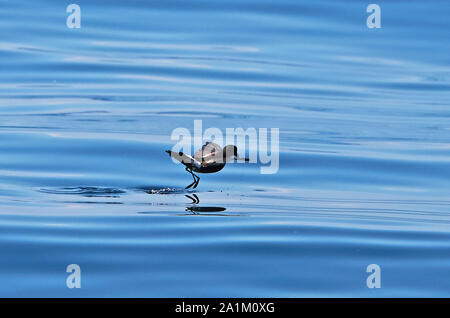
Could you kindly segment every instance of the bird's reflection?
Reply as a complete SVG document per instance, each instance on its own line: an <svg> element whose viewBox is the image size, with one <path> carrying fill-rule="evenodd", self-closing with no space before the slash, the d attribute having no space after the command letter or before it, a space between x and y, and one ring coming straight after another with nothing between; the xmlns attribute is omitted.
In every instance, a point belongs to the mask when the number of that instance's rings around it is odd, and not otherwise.
<svg viewBox="0 0 450 318"><path fill-rule="evenodd" d="M188 195L184 195L188 198L192 200L191 204L196 204L200 203L200 201L197 195L195 194L196 193L192 194L192 196Z"/></svg>
<svg viewBox="0 0 450 318"><path fill-rule="evenodd" d="M195 215L199 215L199 214L207 212L207 213L216 212L221 212L226 211L226 208L222 207L210 206L198 206L196 205L200 203L200 199L195 193L191 195L184 195L191 200L193 201L189 203L191 205L187 207L186 206L186 211L191 213ZM225 216L225 214L207 214L210 215L220 215Z"/></svg>

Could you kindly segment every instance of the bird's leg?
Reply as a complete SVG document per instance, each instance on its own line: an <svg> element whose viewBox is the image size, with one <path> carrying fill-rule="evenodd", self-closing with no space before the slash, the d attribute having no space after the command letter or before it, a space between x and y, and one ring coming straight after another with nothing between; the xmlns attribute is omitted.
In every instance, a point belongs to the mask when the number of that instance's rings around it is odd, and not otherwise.
<svg viewBox="0 0 450 318"><path fill-rule="evenodd" d="M198 185L200 178L196 175L193 174L197 179L194 186L193 187L194 190Z"/></svg>
<svg viewBox="0 0 450 318"><path fill-rule="evenodd" d="M189 172L192 176L194 180L194 182L193 182L184 189L188 189L193 186L196 182L197 181L194 174L193 173L191 169L187 168L185 170Z"/></svg>

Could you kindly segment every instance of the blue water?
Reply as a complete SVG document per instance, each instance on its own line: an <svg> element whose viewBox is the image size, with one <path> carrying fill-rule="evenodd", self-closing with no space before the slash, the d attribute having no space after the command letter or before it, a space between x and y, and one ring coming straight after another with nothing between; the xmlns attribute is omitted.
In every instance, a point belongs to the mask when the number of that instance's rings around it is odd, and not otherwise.
<svg viewBox="0 0 450 318"><path fill-rule="evenodd" d="M0 1L0 296L117 297L450 297L450 23L449 1L380 1L382 29L366 28L368 1L245 0L77 1L81 8L81 29L68 29L66 23L68 1ZM260 174L260 164L232 164L217 174L201 176L199 187L192 192L183 189L193 178L163 152L175 145L169 134L178 126L193 130L194 120L203 120L203 128L280 128L280 169L275 175ZM82 270L80 290L66 287L66 265L78 264ZM368 289L366 266L377 263L381 269L381 288ZM184 195L198 196L199 204Z"/></svg>

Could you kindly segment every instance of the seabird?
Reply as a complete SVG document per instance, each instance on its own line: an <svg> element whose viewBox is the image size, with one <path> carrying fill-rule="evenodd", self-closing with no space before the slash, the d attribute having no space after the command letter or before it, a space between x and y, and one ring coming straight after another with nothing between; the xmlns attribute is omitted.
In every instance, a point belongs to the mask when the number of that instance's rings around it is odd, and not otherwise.
<svg viewBox="0 0 450 318"><path fill-rule="evenodd" d="M187 190L193 186L194 190L198 185L200 178L192 172L203 173L214 173L223 169L226 163L234 160L234 159L242 161L249 161L249 159L239 157L237 147L233 145L226 145L223 149L217 144L210 142L206 142L201 149L196 152L193 157L182 152L174 152L170 150L165 150L169 155L183 164L186 168L185 170L191 174L194 180L191 184L186 187Z"/></svg>

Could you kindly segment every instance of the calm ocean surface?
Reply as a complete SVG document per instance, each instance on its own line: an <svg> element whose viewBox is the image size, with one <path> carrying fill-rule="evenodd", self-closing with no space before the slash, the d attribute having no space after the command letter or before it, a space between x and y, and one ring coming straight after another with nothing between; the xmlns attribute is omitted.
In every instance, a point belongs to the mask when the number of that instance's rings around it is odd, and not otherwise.
<svg viewBox="0 0 450 318"><path fill-rule="evenodd" d="M450 3L446 1L375 1L381 8L381 29L366 28L368 1L244 0L98 1L76 0L81 8L81 29L68 29L66 23L68 1L0 1L0 296L49 297L330 297L450 297ZM218 174L204 175L195 193L201 202L193 204L184 188L193 179L163 151L175 145L169 134L177 127L192 129L196 119L203 119L203 127L280 128L280 170L274 175L260 175L260 164L230 165ZM66 265L79 264L82 271L81 289L66 288ZM366 285L368 264L381 266L381 289L369 289Z"/></svg>

